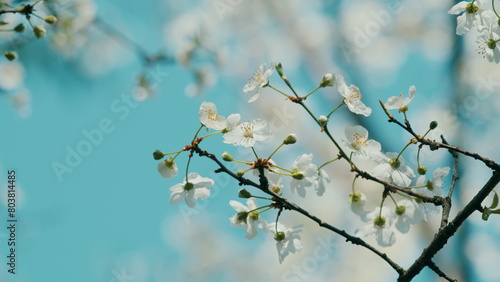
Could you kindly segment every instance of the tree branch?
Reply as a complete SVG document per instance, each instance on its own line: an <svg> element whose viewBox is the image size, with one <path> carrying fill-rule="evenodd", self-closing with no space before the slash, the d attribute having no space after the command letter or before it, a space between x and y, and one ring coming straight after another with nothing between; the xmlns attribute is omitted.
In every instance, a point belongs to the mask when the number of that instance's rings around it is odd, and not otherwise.
<svg viewBox="0 0 500 282"><path fill-rule="evenodd" d="M419 274L421 270L425 267L438 251L444 247L450 237L452 237L463 223L472 213L480 208L482 202L491 192L500 181L500 172L494 171L492 176L488 181L474 197L457 215L448 225L440 230L435 236L433 240L428 247L424 250L420 256L408 270L398 278L398 281L409 281Z"/></svg>

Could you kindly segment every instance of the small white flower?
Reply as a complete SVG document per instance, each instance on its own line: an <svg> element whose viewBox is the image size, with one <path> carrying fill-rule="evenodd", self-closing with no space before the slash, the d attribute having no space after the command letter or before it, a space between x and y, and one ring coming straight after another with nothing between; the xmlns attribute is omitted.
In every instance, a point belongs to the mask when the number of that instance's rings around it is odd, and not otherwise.
<svg viewBox="0 0 500 282"><path fill-rule="evenodd" d="M250 122L244 122L239 124L232 130L224 135L224 143L232 144L236 146L253 147L257 141L263 141L270 137L271 133L267 127L267 123L263 120L258 119Z"/></svg>
<svg viewBox="0 0 500 282"><path fill-rule="evenodd" d="M364 208L366 204L367 200L366 196L364 193L360 192L356 192L354 193L349 195L350 198L348 202L351 204L351 209L355 214L359 216L362 221L366 221L366 217L368 213L369 212L366 212Z"/></svg>
<svg viewBox="0 0 500 282"><path fill-rule="evenodd" d="M245 206L239 202L232 200L231 199L230 204L238 213L231 217L230 221L234 227L245 227L246 237L249 240L254 238L258 233L258 228L263 228L266 232L267 224L264 219L261 218L258 211L256 210L258 207L255 199L250 197L247 201L247 206Z"/></svg>
<svg viewBox="0 0 500 282"><path fill-rule="evenodd" d="M200 200L208 198L210 194L210 187L214 184L214 180L208 178L202 177L198 174L194 172L189 173L187 181L185 179L183 183L176 184L170 188L171 193L170 199L170 203L174 205L178 204L184 198L188 206L192 208L196 206L196 200Z"/></svg>
<svg viewBox="0 0 500 282"><path fill-rule="evenodd" d="M175 177L178 173L178 168L176 164L171 157L170 159L160 161L157 168L159 173L165 178L171 178Z"/></svg>
<svg viewBox="0 0 500 282"><path fill-rule="evenodd" d="M373 155L377 155L380 154L381 147L380 143L374 140L368 139L368 131L363 127L358 125L356 126L347 125L345 131L345 135L347 140L342 140L343 144L352 152L354 157L358 157L362 159L366 159Z"/></svg>
<svg viewBox="0 0 500 282"><path fill-rule="evenodd" d="M280 263L282 263L286 256L290 253L296 253L301 251L303 247L302 242L298 233L303 230L303 225L298 225L291 228L286 228L283 224L279 223L277 224L277 228L275 222L268 227L269 230L273 230L274 234L274 239L276 240L276 244L278 252L279 258ZM279 232L275 232L276 228Z"/></svg>
<svg viewBox="0 0 500 282"><path fill-rule="evenodd" d="M311 163L313 156L312 154L303 154L296 159L293 164L292 169L293 178L291 181L290 185L292 192L297 191L298 195L304 198L306 193L305 187L312 187L317 190L318 180L318 173L317 166Z"/></svg>
<svg viewBox="0 0 500 282"><path fill-rule="evenodd" d="M331 179L329 175L327 174L325 170L321 169L318 172L318 177L316 181L317 183L313 186L317 189L316 190L318 196L322 196L324 193L326 189L326 185L331 182Z"/></svg>
<svg viewBox="0 0 500 282"><path fill-rule="evenodd" d="M493 21L497 19L496 15L491 11L480 6L488 0L476 0L471 2L462 1L453 6L448 12L449 14L458 15L457 19L457 23L456 34L461 35L467 32L475 25L478 31L484 28L489 26Z"/></svg>
<svg viewBox="0 0 500 282"><path fill-rule="evenodd" d="M248 102L253 102L259 98L261 89L265 87L269 84L269 78L275 70L275 64L273 61L268 68L266 64L263 64L259 67L250 80L244 87L243 90L244 93L252 95Z"/></svg>
<svg viewBox="0 0 500 282"><path fill-rule="evenodd" d="M217 109L215 104L210 102L205 102L205 101L201 104L199 112L199 118L201 123L208 128L210 128L216 130L222 130L226 128L227 124L226 118L217 114Z"/></svg>
<svg viewBox="0 0 500 282"><path fill-rule="evenodd" d="M477 52L485 58L486 58L491 62L500 63L500 28L498 27L494 29L483 29L476 41L478 45Z"/></svg>
<svg viewBox="0 0 500 282"><path fill-rule="evenodd" d="M367 237L375 234L376 240L380 246L385 247L393 245L396 241L395 234L390 228L393 218L388 208L384 206L381 211L379 206L374 211L369 213L366 217L368 224L355 232L355 234L360 236Z"/></svg>
<svg viewBox="0 0 500 282"><path fill-rule="evenodd" d="M412 101L414 97L416 92L416 88L412 85L409 89L409 97L404 97L402 93L400 96L396 96L390 97L386 103L384 105L387 110L396 109L398 109L398 112L406 112L408 109L408 104Z"/></svg>
<svg viewBox="0 0 500 282"><path fill-rule="evenodd" d="M448 167L443 167L435 170L433 174L432 180L426 180L425 176L421 176L417 179L416 184L418 186L427 186L424 188L419 188L411 189L414 191L425 196L431 197L438 196L442 196L443 181L442 179L449 174L450 168ZM424 203L420 202L422 203L418 203L418 212L421 213L424 220L427 221L427 219L430 214L439 212L440 208L431 203Z"/></svg>
<svg viewBox="0 0 500 282"><path fill-rule="evenodd" d="M450 168L451 167L442 167L444 168L439 168L434 171L432 180L427 180L429 181L425 182L425 176L423 175L418 178L417 181L416 185L419 186L425 185L427 187L426 188L415 190L418 192L423 195L430 196L428 197L438 196L442 196L442 193L443 183L442 179L449 174Z"/></svg>
<svg viewBox="0 0 500 282"><path fill-rule="evenodd" d="M405 161L402 155L397 160L398 154L396 153L386 153L385 157L381 158L379 165L374 168L373 172L373 176L385 181L393 183L401 187L408 187L411 183L411 179L408 177L415 177L413 170L409 167L405 165Z"/></svg>
<svg viewBox="0 0 500 282"><path fill-rule="evenodd" d="M366 106L361 100L362 96L358 87L354 85L351 85L348 87L343 76L339 74L337 77L337 89L343 97L343 101L347 106L350 111L357 114L361 114L365 116L369 116L373 110Z"/></svg>
<svg viewBox="0 0 500 282"><path fill-rule="evenodd" d="M407 199L403 199L397 202L397 206L394 210L394 216L396 219L394 226L402 233L406 233L410 230L410 225L419 223L424 218L421 212L418 211L419 204L412 200Z"/></svg>

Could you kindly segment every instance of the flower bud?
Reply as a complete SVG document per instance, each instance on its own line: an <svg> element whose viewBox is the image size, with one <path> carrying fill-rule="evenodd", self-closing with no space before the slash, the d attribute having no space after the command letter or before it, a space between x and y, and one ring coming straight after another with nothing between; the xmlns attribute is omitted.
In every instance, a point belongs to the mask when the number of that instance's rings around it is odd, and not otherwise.
<svg viewBox="0 0 500 282"><path fill-rule="evenodd" d="M238 170L236 174L239 176L243 176L245 173L246 172L242 170Z"/></svg>
<svg viewBox="0 0 500 282"><path fill-rule="evenodd" d="M222 159L225 161L230 162L234 160L232 156L229 153L225 152L222 155Z"/></svg>
<svg viewBox="0 0 500 282"><path fill-rule="evenodd" d="M46 17L45 16L44 21L49 24L53 24L57 22L57 18L55 16L51 15Z"/></svg>
<svg viewBox="0 0 500 282"><path fill-rule="evenodd" d="M278 73L281 77L287 77L284 74L281 62L277 63L275 68Z"/></svg>
<svg viewBox="0 0 500 282"><path fill-rule="evenodd" d="M432 121L429 126L429 127L431 130L435 129L438 125L437 121Z"/></svg>
<svg viewBox="0 0 500 282"><path fill-rule="evenodd" d="M324 115L320 116L318 120L319 124L321 127L325 127L327 125L329 118L326 116L322 116Z"/></svg>
<svg viewBox="0 0 500 282"><path fill-rule="evenodd" d="M35 37L39 39L45 37L46 33L46 30L44 26L42 25L38 26L35 26L33 29L33 30Z"/></svg>
<svg viewBox="0 0 500 282"><path fill-rule="evenodd" d="M284 139L283 144L287 145L296 143L297 139L295 134L290 134Z"/></svg>
<svg viewBox="0 0 500 282"><path fill-rule="evenodd" d="M419 175L425 175L427 171L427 167L423 166L418 166L417 171Z"/></svg>
<svg viewBox="0 0 500 282"><path fill-rule="evenodd" d="M238 196L241 198L250 198L253 196L245 189L240 189L238 192Z"/></svg>
<svg viewBox="0 0 500 282"><path fill-rule="evenodd" d="M20 33L24 31L25 29L25 27L23 23L21 23L17 25L13 30L16 32Z"/></svg>
<svg viewBox="0 0 500 282"><path fill-rule="evenodd" d="M157 150L153 152L153 156L155 160L161 160L165 155L164 153L158 150Z"/></svg>
<svg viewBox="0 0 500 282"><path fill-rule="evenodd" d="M284 240L285 238L285 233L280 231L281 232L277 232L274 236L274 239L279 242Z"/></svg>
<svg viewBox="0 0 500 282"><path fill-rule="evenodd" d="M334 86L335 82L335 77L332 73L328 73L324 75L321 82L320 83L320 87Z"/></svg>
<svg viewBox="0 0 500 282"><path fill-rule="evenodd" d="M18 57L18 56L17 52L13 51L6 51L2 53L4 54L4 56L10 61L16 60Z"/></svg>

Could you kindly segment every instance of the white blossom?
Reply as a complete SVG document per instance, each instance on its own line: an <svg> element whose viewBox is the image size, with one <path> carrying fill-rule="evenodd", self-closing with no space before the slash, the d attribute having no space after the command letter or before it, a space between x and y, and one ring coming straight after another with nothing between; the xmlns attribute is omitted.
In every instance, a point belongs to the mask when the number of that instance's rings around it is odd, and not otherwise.
<svg viewBox="0 0 500 282"><path fill-rule="evenodd" d="M317 166L311 163L313 156L312 154L303 154L296 159L292 167L292 174L294 175L291 181L290 185L292 192L297 192L301 197L305 197L307 187L312 187L316 190L318 183L318 175Z"/></svg>
<svg viewBox="0 0 500 282"><path fill-rule="evenodd" d="M405 112L408 110L408 106L415 96L416 90L415 86L411 85L409 89L409 97L404 97L402 93L400 96L396 96L390 97L386 103L384 105L387 110L396 109L398 109L398 112Z"/></svg>
<svg viewBox="0 0 500 282"><path fill-rule="evenodd" d="M239 124L232 130L224 135L224 143L232 144L236 146L251 147L255 145L256 141L263 141L271 136L271 131L267 127L267 123L263 120L258 119L250 122L244 122Z"/></svg>
<svg viewBox="0 0 500 282"><path fill-rule="evenodd" d="M457 22L456 35L462 35L470 30L475 25L478 31L479 31L486 27L490 26L493 21L497 19L496 15L491 11L482 7L482 5L488 0L477 0L470 2L462 1L453 6L448 12L449 14L458 15Z"/></svg>
<svg viewBox="0 0 500 282"><path fill-rule="evenodd" d="M231 217L230 221L234 227L244 227L245 229L247 239L253 239L258 233L258 228L262 228L266 231L267 225L264 219L261 218L258 211L256 210L258 207L255 199L250 197L247 201L247 207L239 202L232 200L231 199L230 204L238 213Z"/></svg>
<svg viewBox="0 0 500 282"><path fill-rule="evenodd" d="M273 62L268 67L266 64L262 64L255 72L248 83L244 86L243 91L245 93L251 95L251 96L248 102L253 102L259 98L261 89L265 87L269 84L269 78L275 70L275 63Z"/></svg>
<svg viewBox="0 0 500 282"><path fill-rule="evenodd" d="M269 230L273 230L279 257L280 264L282 263L286 256L291 253L295 253L300 252L303 248L302 242L299 234L303 229L303 225L298 225L291 228L286 228L283 224L279 223L277 225L274 223L268 227ZM275 230L279 230L276 232Z"/></svg>
<svg viewBox="0 0 500 282"><path fill-rule="evenodd" d="M357 114L361 114L365 116L369 116L373 110L366 106L361 100L362 96L358 87L354 85L351 85L348 87L343 76L339 74L337 77L337 89L343 97L343 101L347 106L350 111Z"/></svg>
<svg viewBox="0 0 500 282"><path fill-rule="evenodd" d="M357 125L355 126L347 125L345 129L345 135L347 140L342 140L343 144L347 147L349 151L353 152L353 157L358 157L362 159L366 159L372 156L379 155L380 153L381 147L380 143L374 140L368 139L368 131L364 127Z"/></svg>
<svg viewBox="0 0 500 282"><path fill-rule="evenodd" d="M405 161L402 155L398 157L398 153L386 153L386 156L381 158L380 164L375 167L373 171L373 176L385 181L393 183L401 187L408 187L412 182L409 177L415 177L413 170L409 167L405 165Z"/></svg>
<svg viewBox="0 0 500 282"><path fill-rule="evenodd" d="M205 102L205 101L201 104L199 112L199 118L201 123L208 128L216 130L221 130L225 129L227 125L227 121L226 118L217 114L217 109L215 104L210 102Z"/></svg>
<svg viewBox="0 0 500 282"><path fill-rule="evenodd" d="M366 218L367 220L367 225L356 231L355 234L361 236L366 237L374 235L378 244L383 247L391 246L395 243L396 239L395 234L390 228L391 224L394 219L388 208L384 206L381 211L380 207L378 207L373 211L367 214Z"/></svg>
<svg viewBox="0 0 500 282"><path fill-rule="evenodd" d="M170 188L171 193L170 199L170 203L175 205L184 199L189 207L196 207L196 200L200 200L208 198L210 194L210 187L214 184L214 180L208 178L202 177L197 173L193 172L188 174L187 181L185 179L183 183L176 184Z"/></svg>

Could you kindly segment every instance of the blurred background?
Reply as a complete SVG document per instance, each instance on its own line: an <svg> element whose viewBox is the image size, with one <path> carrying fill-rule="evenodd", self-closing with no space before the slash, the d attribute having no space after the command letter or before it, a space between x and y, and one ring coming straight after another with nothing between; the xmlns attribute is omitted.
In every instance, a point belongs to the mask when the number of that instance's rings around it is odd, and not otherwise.
<svg viewBox="0 0 500 282"><path fill-rule="evenodd" d="M215 165L206 159L194 158L190 169L216 181L210 198L189 209L184 202L172 207L169 188L183 178L163 179L151 154L156 149L171 153L187 145L199 126L198 109L203 100L216 103L220 114L242 113L242 120L265 118L275 133L272 139L255 147L263 156L273 151L286 135L296 132L299 142L280 150L275 158L288 168L301 153L311 152L317 165L336 157L337 152L300 108L266 87L257 101L249 105L241 89L261 63L281 62L294 88L304 95L316 87L325 73L342 73L348 83L359 86L365 104L374 110L369 118L353 115L345 107L336 112L330 124L335 137L343 140L345 124L362 124L382 146L384 152L399 152L411 137L393 124L389 124L377 101L407 92L412 84L418 89L407 116L416 131L424 133L433 119L440 124L433 138L443 134L450 143L498 161L500 68L476 53L475 32L460 37L455 34L456 17L447 13L454 1L390 1L386 0L340 1L261 0L151 1L125 0L120 1L62 0L36 4L36 13L43 17L52 14L59 18L54 26L32 17L33 24L46 26L47 36L36 40L25 18L17 14L1 14L0 20L7 22L1 29L10 29L22 21L27 27L23 33L0 32L0 49L19 53L19 60L0 59L0 200L2 227L0 231L0 281L394 281L397 276L390 266L365 249L350 244L295 213L284 213L280 220L289 227L304 223L303 250L280 263L272 235L261 232L254 240L246 240L244 230L232 227L228 219L235 213L228 201L237 199L238 184L225 175L214 173ZM475 213L434 260L446 274L462 281L500 281L500 273L495 263L500 259L500 219L493 215L486 223ZM311 192L305 200L289 192L286 197L328 222L351 233L364 224L347 209L353 176L345 162L326 166L332 180L322 198ZM398 234L395 246L381 249L403 267L408 267L430 241L439 224L438 217L413 227L408 234ZM491 172L478 162L460 157L460 180L456 189L453 216L487 180ZM16 170L16 275L7 272L7 185L8 170ZM326 115L342 101L335 87L322 89L306 100L314 113ZM220 135L204 141L203 148L219 156L226 150L243 161L252 157L251 152L221 143ZM425 151L420 159L430 169L452 165L449 153ZM369 195L368 208L377 207L382 187L359 179L356 188ZM440 281L434 273L426 269L414 281ZM416 167L416 150L408 149L404 155L409 165ZM290 93L276 74L271 77L271 85ZM181 172L186 166L186 154L176 160ZM263 215L270 223L275 219L274 210ZM374 164L362 163L363 169L370 171ZM6 1L16 7L27 1Z"/></svg>

